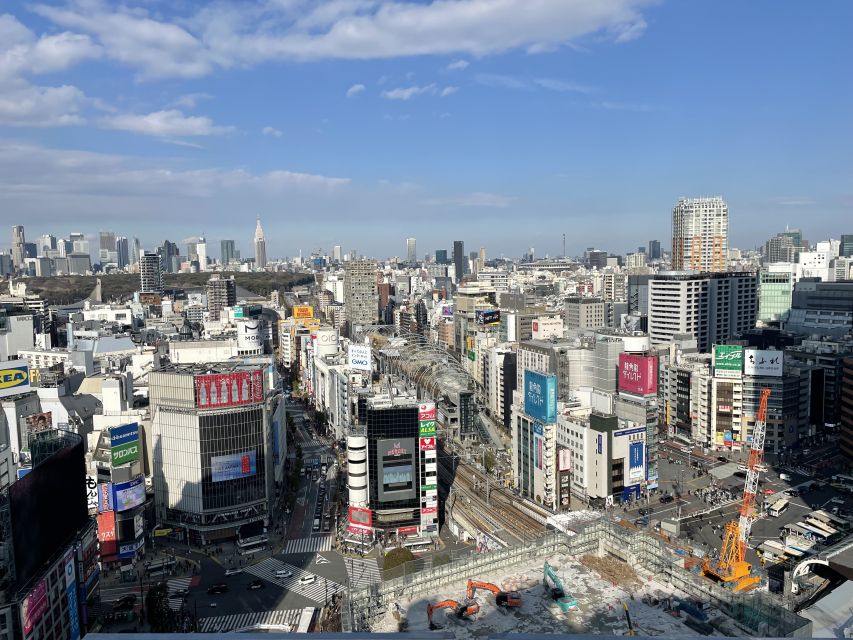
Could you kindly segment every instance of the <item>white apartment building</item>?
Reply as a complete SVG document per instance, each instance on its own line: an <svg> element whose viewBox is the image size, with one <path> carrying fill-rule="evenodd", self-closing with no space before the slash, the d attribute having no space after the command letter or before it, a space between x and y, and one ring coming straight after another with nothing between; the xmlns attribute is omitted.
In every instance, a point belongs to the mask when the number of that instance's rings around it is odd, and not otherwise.
<svg viewBox="0 0 853 640"><path fill-rule="evenodd" d="M678 270L688 270L696 273L705 272L725 272L729 248L728 241L728 206L720 196L711 198L680 199L672 211L672 268Z"/></svg>

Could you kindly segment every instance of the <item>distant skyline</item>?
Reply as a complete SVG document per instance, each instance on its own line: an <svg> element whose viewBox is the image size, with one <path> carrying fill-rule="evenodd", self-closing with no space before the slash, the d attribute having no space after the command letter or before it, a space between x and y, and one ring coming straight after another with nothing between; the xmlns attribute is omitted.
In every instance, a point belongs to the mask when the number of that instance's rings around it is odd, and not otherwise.
<svg viewBox="0 0 853 640"><path fill-rule="evenodd" d="M204 234L216 258L220 239L234 239L243 256L251 256L256 216L262 219L270 259L339 245L373 256L405 255L405 238L416 237L419 257L462 238L472 250L485 245L489 256L520 256L531 245L538 255L561 255L563 232L570 256L590 246L621 253L656 239L669 248L671 210L678 198L721 194L730 206L730 246L754 249L787 225L800 227L810 242L853 232L853 192L851 188L853 87L848 80L853 52L848 32L853 4L839 0L823 3L819 12L807 3L617 0L593 2L461 0L454 2L255 0L202 3L84 0L31 3L14 0L0 8L0 210L7 229L0 230L0 246L8 249L12 224L24 224L29 241L44 233L111 231L140 239L144 247Z"/></svg>

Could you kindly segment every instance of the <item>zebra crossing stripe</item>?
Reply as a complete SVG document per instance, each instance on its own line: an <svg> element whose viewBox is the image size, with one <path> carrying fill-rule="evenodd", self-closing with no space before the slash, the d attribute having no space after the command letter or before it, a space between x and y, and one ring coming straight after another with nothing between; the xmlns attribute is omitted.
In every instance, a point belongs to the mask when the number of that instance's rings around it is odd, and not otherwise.
<svg viewBox="0 0 853 640"><path fill-rule="evenodd" d="M175 578L167 580L168 602L169 608L173 611L180 611L183 606L183 598L173 598L172 595L183 589L188 589L192 581L192 577L185 577L183 578Z"/></svg>
<svg viewBox="0 0 853 640"><path fill-rule="evenodd" d="M226 616L209 617L201 619L199 627L202 633L215 632L225 632L247 630L264 625L281 627L288 626L290 631L294 631L298 626L305 609L286 609L269 611L234 614Z"/></svg>
<svg viewBox="0 0 853 640"><path fill-rule="evenodd" d="M298 567L280 561L273 558L268 558L255 565L245 568L246 572L268 581L286 590L293 592L320 603L325 604L331 596L345 589L345 586L334 581L324 578L303 570ZM300 584L300 578L315 576L315 581L309 584ZM289 571L292 575L286 578L280 578L275 575L277 571Z"/></svg>
<svg viewBox="0 0 853 640"><path fill-rule="evenodd" d="M326 535L322 536L315 536L304 538L288 540L284 553L286 554L309 553L314 553L332 550L334 535Z"/></svg>

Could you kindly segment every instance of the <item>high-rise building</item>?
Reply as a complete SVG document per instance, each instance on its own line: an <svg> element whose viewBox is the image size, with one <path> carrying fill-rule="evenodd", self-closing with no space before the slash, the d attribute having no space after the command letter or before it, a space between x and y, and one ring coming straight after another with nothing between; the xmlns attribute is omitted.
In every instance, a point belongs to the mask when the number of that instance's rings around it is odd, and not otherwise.
<svg viewBox="0 0 853 640"><path fill-rule="evenodd" d="M214 321L219 320L221 310L226 307L233 307L236 303L237 299L236 294L236 283L232 277L227 279L222 277L218 274L213 274L207 284L207 299L209 315L210 320Z"/></svg>
<svg viewBox="0 0 853 640"><path fill-rule="evenodd" d="M648 330L653 344L670 343L676 335L691 335L696 339L699 351L707 352L713 344L725 342L746 331L755 327L757 312L758 274L742 272L694 274L687 272L662 272L648 280Z"/></svg>
<svg viewBox="0 0 853 640"><path fill-rule="evenodd" d="M263 270L267 264L267 257L266 253L264 232L261 225L260 219L258 216L254 238L255 256L255 268Z"/></svg>
<svg viewBox="0 0 853 640"><path fill-rule="evenodd" d="M108 231L101 231L99 234L99 260L101 264L114 263L118 263L116 252L116 237L114 232Z"/></svg>
<svg viewBox="0 0 853 640"><path fill-rule="evenodd" d="M408 238L406 242L407 246L407 263L413 264L417 263L416 238Z"/></svg>
<svg viewBox="0 0 853 640"><path fill-rule="evenodd" d="M576 330L597 329L605 326L605 305L602 299L598 298L573 296L567 299L565 303L565 325L568 330Z"/></svg>
<svg viewBox="0 0 853 640"><path fill-rule="evenodd" d="M377 282L377 264L371 260L352 260L345 264L344 275L344 303L349 335L353 336L354 328L359 325L372 325L377 323L379 311L379 300Z"/></svg>
<svg viewBox="0 0 853 640"><path fill-rule="evenodd" d="M16 225L12 227L12 261L16 269L24 266L26 256L25 249L25 236L24 227L21 225Z"/></svg>
<svg viewBox="0 0 853 640"><path fill-rule="evenodd" d="M39 237L37 244L37 248L38 256L47 256L49 251L57 250L57 241L56 237L49 234L46 234Z"/></svg>
<svg viewBox="0 0 853 640"><path fill-rule="evenodd" d="M221 263L223 267L235 262L236 258L236 249L234 240L221 240Z"/></svg>
<svg viewBox="0 0 853 640"><path fill-rule="evenodd" d="M441 249L443 250L435 250L435 262L440 265L444 265L448 264L448 254L447 250Z"/></svg>
<svg viewBox="0 0 853 640"><path fill-rule="evenodd" d="M853 257L853 234L841 234L840 238L839 257Z"/></svg>
<svg viewBox="0 0 853 640"><path fill-rule="evenodd" d="M661 245L659 240L650 240L648 244L648 260L657 260L661 259L662 255L661 250Z"/></svg>
<svg viewBox="0 0 853 640"><path fill-rule="evenodd" d="M453 242L453 262L455 270L455 274L456 282L461 282L462 279L466 272L466 266L467 262L464 249L464 241L458 240Z"/></svg>
<svg viewBox="0 0 853 640"><path fill-rule="evenodd" d="M129 248L130 252L129 255L130 265L138 265L141 254L141 244L139 238L133 237L130 243Z"/></svg>
<svg viewBox="0 0 853 640"><path fill-rule="evenodd" d="M179 250L177 244L167 240L165 240L159 251L162 261L162 271L168 273L174 273L178 271L178 264Z"/></svg>
<svg viewBox="0 0 853 640"><path fill-rule="evenodd" d="M762 268L759 274L759 299L757 320L767 323L785 321L791 308L793 287L793 274L790 269L777 271L771 268Z"/></svg>
<svg viewBox="0 0 853 640"><path fill-rule="evenodd" d="M145 293L156 293L160 294L163 293L161 256L155 253L144 252L140 259L140 292Z"/></svg>
<svg viewBox="0 0 853 640"><path fill-rule="evenodd" d="M853 357L844 358L843 366L840 407L840 437L839 442L841 453L845 457L848 466L853 465Z"/></svg>
<svg viewBox="0 0 853 640"><path fill-rule="evenodd" d="M119 268L126 268L130 263L130 252L128 238L123 236L118 236L116 239L115 249L116 255L116 263Z"/></svg>
<svg viewBox="0 0 853 640"><path fill-rule="evenodd" d="M342 262L342 250L341 245L334 245L333 250L333 255L332 257L334 262L338 263Z"/></svg>
<svg viewBox="0 0 853 640"><path fill-rule="evenodd" d="M90 255L90 244L83 233L76 232L76 233L69 233L69 240L72 244L72 251L73 253Z"/></svg>
<svg viewBox="0 0 853 640"><path fill-rule="evenodd" d="M207 250L206 239L203 237L199 237L196 246L196 254L198 259L199 267L200 271L207 271Z"/></svg>
<svg viewBox="0 0 853 640"><path fill-rule="evenodd" d="M696 273L707 272L722 272L726 270L728 250L728 206L720 196L711 198L680 199L672 211L672 269L677 270L688 270Z"/></svg>

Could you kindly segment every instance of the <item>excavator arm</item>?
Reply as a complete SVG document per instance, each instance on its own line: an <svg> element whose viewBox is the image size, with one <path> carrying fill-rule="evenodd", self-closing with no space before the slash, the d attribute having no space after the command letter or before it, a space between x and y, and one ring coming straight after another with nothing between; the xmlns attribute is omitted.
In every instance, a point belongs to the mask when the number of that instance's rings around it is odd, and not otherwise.
<svg viewBox="0 0 853 640"><path fill-rule="evenodd" d="M467 585L467 597L469 601L473 599L477 589L482 589L490 591L495 597L496 605L503 607L516 607L521 606L522 602L521 596L517 591L505 592L501 588L494 584L471 579L469 579Z"/></svg>

